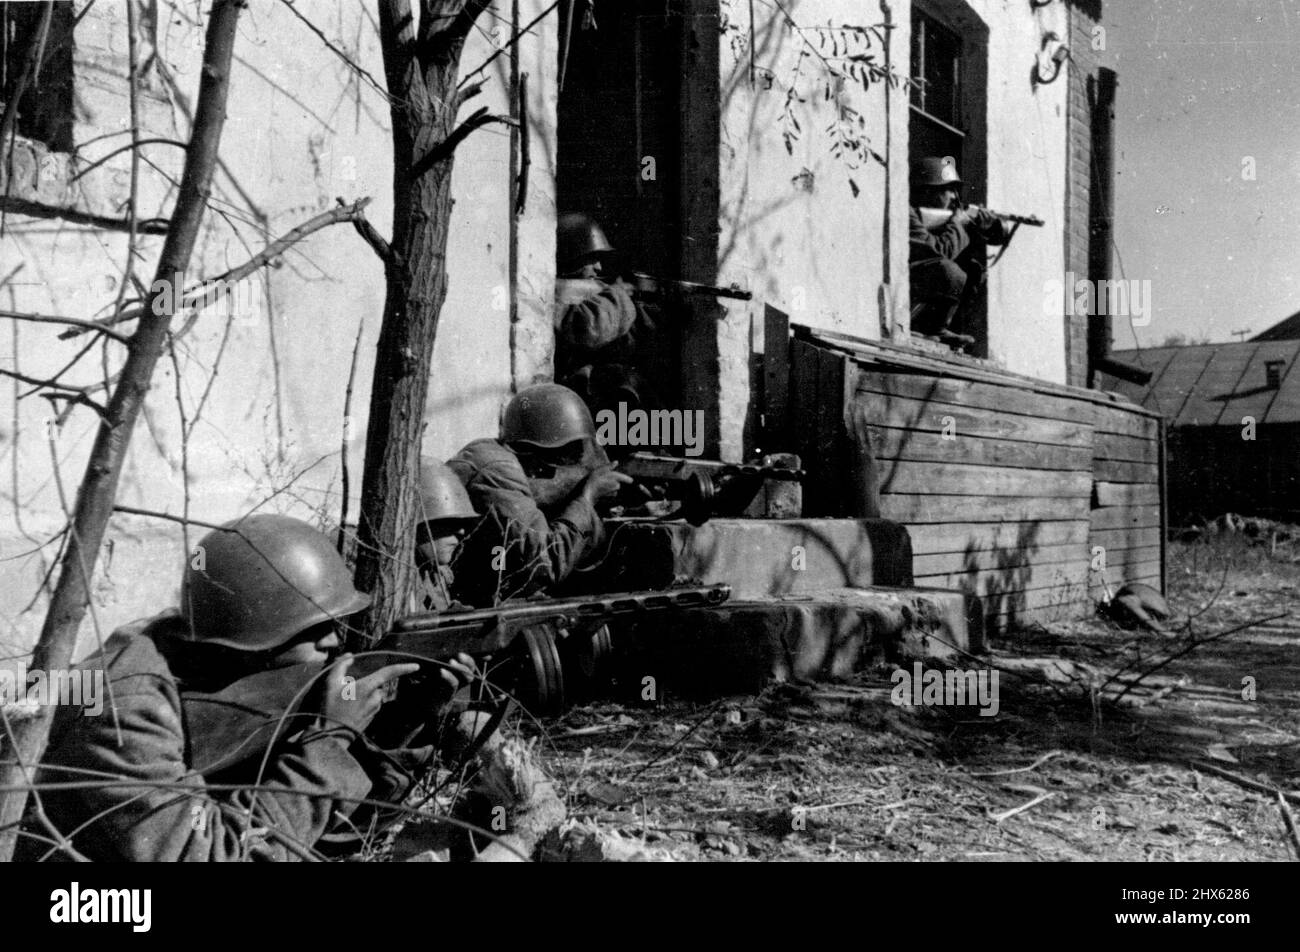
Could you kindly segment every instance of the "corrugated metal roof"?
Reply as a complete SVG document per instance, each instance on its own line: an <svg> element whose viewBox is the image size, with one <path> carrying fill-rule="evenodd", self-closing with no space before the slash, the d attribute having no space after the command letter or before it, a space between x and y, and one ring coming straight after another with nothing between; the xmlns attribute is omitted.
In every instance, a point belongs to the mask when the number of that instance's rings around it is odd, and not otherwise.
<svg viewBox="0 0 1300 952"><path fill-rule="evenodd" d="M1101 389L1118 391L1148 409L1162 414L1174 426L1241 425L1242 417L1251 416L1260 424L1300 422L1300 370L1295 367L1300 358L1300 340L1291 339L1152 348L1113 352L1114 359L1152 371L1152 378L1147 385L1135 385L1102 374ZM1284 361L1280 386L1274 389L1267 384L1266 363L1274 360Z"/></svg>

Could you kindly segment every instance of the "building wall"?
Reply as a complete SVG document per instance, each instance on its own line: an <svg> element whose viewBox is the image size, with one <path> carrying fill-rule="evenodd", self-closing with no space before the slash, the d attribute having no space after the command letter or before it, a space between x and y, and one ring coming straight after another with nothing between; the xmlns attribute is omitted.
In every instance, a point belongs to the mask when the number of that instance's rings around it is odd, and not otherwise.
<svg viewBox="0 0 1300 952"><path fill-rule="evenodd" d="M1097 15L1100 11L1087 4L1074 3L1069 9L1069 40L1071 59L1068 70L1068 140L1065 229L1065 270L1081 277L1088 276L1091 244L1090 213L1093 196L1092 119L1089 88L1096 81L1100 54L1094 42L1094 31L1099 25ZM1088 386L1088 314L1068 314L1063 317L1066 349L1066 382L1078 386Z"/></svg>
<svg viewBox="0 0 1300 952"><path fill-rule="evenodd" d="M819 55L832 56L830 33L815 26L828 23L874 26L885 22L880 7L846 0L813 0L785 5L789 19L775 6L755 5L756 22L749 23L749 3L721 2L721 103L719 284L738 283L755 293L751 306L727 301L719 328L721 449L727 455L754 448L754 425L746 416L754 352L762 350L763 304L779 307L795 322L872 339L906 337L909 308L907 256L908 154L908 94L905 88L830 82ZM1066 382L1065 339L1059 308L1044 307L1050 285L1061 278L1064 253L1067 82L1033 86L1029 76L1047 30L1066 37L1068 12L1061 3L1031 11L1030 4L1003 0L925 0L925 10L968 24L976 17L987 28L986 109L967 124L986 128L986 195L971 196L999 210L1039 215L1048 226L1022 229L988 280L989 357L1010 370L1057 382ZM902 78L909 74L911 2L892 3L888 67ZM834 151L838 131L862 135L867 152ZM884 68L886 48L875 38L852 51L869 53ZM792 88L798 100L786 105Z"/></svg>
<svg viewBox="0 0 1300 952"><path fill-rule="evenodd" d="M191 518L221 523L257 506L330 524L340 516L340 442L348 436L353 519L357 511L371 367L385 297L381 263L346 223L316 232L240 287L252 305L246 313L202 312L177 344L180 386L190 428L188 498ZM382 235L391 228L391 157L387 103L369 77L384 77L377 33L369 7L339 0L298 6L367 76L347 67L283 4L253 4L243 11L213 204L195 251L191 279L217 274L245 260L268 241L344 199L374 198L366 214ZM457 151L448 260L449 290L435 353L424 451L446 457L472 438L496 432L498 413L513 384L550 373L554 232L555 17L542 20L518 45L520 69L530 74L531 168L526 210L517 225L515 278L511 274L511 135L500 125L474 133ZM44 612L39 597L27 613L55 547L30 553L63 523L46 433L53 433L65 494L74 494L98 422L91 411L77 408L62 427L50 428L51 405L36 397L14 401L27 388L0 381L0 446L5 474L0 486L0 643L29 644ZM73 183L70 175L122 143L128 122L125 6L95 3L75 33L76 140L80 164L24 143L10 194L24 200L120 218L131 180L126 153ZM126 254L126 235L9 211L5 225L5 272L18 263L23 267L0 291L6 309L91 318L113 303ZM137 517L114 518L95 591L96 612L104 629L174 601L183 557L179 526ZM142 136L186 139L201 59L203 28L193 4L161 2L154 35L142 36L141 60L156 52L159 64L145 72L140 100ZM133 440L120 492L120 503L174 514L184 509L183 444L173 365L164 357ZM86 340L60 341L47 325L17 324L0 334L0 365L36 378L52 374L72 358ZM141 215L167 216L183 153L170 145L149 145L139 172ZM462 62L477 67L507 35L511 3L499 0L468 43ZM485 74L487 83L470 105L508 113L509 56L500 56ZM95 351L65 379L79 386L100 379L105 371ZM361 333L350 425L344 425L345 387L357 334ZM148 283L162 239L143 240L136 273ZM523 23L546 8L539 0L520 0ZM109 372L120 363L121 347L109 344Z"/></svg>

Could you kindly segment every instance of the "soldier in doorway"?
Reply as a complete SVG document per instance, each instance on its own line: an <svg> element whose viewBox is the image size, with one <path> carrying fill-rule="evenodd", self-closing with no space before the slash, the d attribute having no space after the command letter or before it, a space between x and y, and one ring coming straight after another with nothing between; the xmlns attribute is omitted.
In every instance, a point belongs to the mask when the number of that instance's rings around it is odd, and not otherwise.
<svg viewBox="0 0 1300 952"><path fill-rule="evenodd" d="M633 285L608 272L614 250L600 225L583 213L562 214L557 224L557 252L556 379L579 394L595 416L602 409L616 409L619 403L647 409L660 406L660 399L647 379L648 368L654 367L656 326L649 312L635 296Z"/></svg>
<svg viewBox="0 0 1300 952"><path fill-rule="evenodd" d="M911 305L911 328L914 333L934 337L958 351L975 343L958 323L974 289L983 281L984 264L975 258L976 241L996 245L1005 243L1011 234L1005 220L985 210L961 205L962 182L952 156L922 158L912 169L909 216Z"/></svg>

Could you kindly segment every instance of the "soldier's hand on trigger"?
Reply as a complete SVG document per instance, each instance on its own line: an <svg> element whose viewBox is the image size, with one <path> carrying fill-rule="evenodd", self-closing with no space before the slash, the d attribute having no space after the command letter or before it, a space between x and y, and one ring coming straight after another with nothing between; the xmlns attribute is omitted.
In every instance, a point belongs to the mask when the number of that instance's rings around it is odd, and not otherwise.
<svg viewBox="0 0 1300 952"><path fill-rule="evenodd" d="M386 701L392 697L393 682L402 677L415 673L420 666L414 663L404 663L385 666L369 675L349 681L348 671L354 660L352 654L344 654L332 667L327 678L325 694L321 712L327 727L345 726L359 733L365 731Z"/></svg>
<svg viewBox="0 0 1300 952"><path fill-rule="evenodd" d="M589 504L594 505L601 500L616 494L622 486L629 485L633 481L627 474L619 472L613 469L612 465L606 465L593 470L583 483L580 492Z"/></svg>

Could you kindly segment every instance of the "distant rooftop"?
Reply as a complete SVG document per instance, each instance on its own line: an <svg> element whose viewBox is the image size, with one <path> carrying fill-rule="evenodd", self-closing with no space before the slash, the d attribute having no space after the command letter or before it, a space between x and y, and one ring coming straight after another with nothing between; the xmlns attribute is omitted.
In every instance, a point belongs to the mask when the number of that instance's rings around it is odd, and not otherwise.
<svg viewBox="0 0 1300 952"><path fill-rule="evenodd" d="M1300 339L1300 311L1252 338L1253 342L1284 340L1293 340Z"/></svg>
<svg viewBox="0 0 1300 952"><path fill-rule="evenodd" d="M1135 385L1101 374L1100 388L1120 392L1145 408L1160 413L1173 426L1240 426L1243 417L1251 416L1260 424L1300 422L1300 370L1295 369L1300 357L1300 332L1295 339L1268 339L1226 343L1162 347L1117 351L1112 355L1118 360L1153 372L1147 385ZM1270 383L1268 366L1271 362L1279 376L1277 387ZM1283 322L1298 321L1295 316Z"/></svg>

